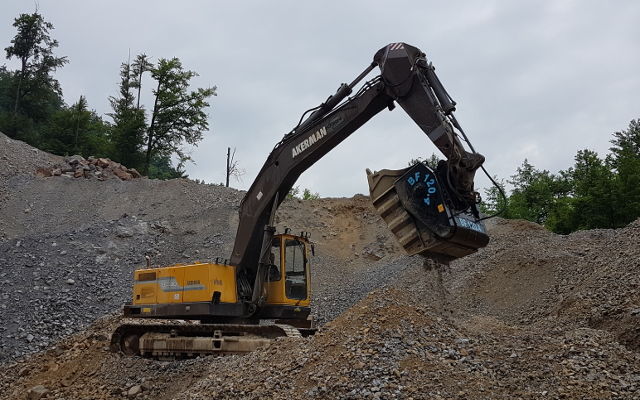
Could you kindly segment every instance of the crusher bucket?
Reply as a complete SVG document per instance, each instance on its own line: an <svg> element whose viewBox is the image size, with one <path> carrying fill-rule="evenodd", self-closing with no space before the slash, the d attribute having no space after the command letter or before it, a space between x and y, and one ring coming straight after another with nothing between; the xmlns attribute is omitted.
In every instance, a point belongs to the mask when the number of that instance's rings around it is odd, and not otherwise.
<svg viewBox="0 0 640 400"><path fill-rule="evenodd" d="M470 254L487 245L489 240L484 223L469 210L464 211L456 210L444 184L436 172L423 163L418 163L410 167L399 170L384 170L372 172L367 168L367 175L370 191L370 197L374 207L402 246L409 255L419 254L437 261L447 263L453 260Z"/></svg>

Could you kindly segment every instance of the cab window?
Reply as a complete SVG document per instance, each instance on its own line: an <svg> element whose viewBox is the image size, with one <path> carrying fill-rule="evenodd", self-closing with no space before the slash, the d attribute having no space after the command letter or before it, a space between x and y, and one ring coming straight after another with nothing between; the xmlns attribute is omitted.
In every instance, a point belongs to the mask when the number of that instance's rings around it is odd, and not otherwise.
<svg viewBox="0 0 640 400"><path fill-rule="evenodd" d="M285 273L286 271L285 291L286 297L290 299L296 299L301 300L307 298L306 262L305 246L303 242L293 239L287 239L285 242Z"/></svg>
<svg viewBox="0 0 640 400"><path fill-rule="evenodd" d="M268 281L272 282L281 280L281 261L280 242L280 238L274 238L272 244L269 264L270 262L268 277Z"/></svg>

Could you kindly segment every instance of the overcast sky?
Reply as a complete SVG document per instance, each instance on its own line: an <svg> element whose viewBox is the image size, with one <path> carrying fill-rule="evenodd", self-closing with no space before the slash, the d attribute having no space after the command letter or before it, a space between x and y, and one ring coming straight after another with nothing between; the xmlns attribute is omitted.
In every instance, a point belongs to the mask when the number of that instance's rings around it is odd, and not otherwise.
<svg viewBox="0 0 640 400"><path fill-rule="evenodd" d="M117 94L119 65L129 56L144 52L154 58L180 57L185 67L201 74L194 82L197 86L218 86L218 94L209 110L211 131L191 154L196 163L186 167L190 177L218 183L224 180L226 147L236 147L240 166L247 171L242 182L232 182L233 187L248 188L275 143L296 124L301 113L325 100L343 82L351 82L371 61L375 51L389 43L403 41L422 49L434 64L442 82L458 104L457 116L477 150L486 156L489 173L508 178L526 157L535 167L555 172L570 166L578 149L588 148L606 154L612 132L625 129L631 119L640 118L640 1L395 1L344 1L340 2L266 1L221 2L201 1L86 1L38 0L40 13L56 27L51 35L61 43L56 54L68 56L70 63L57 73L67 103L74 103L81 94L100 115L109 112L108 96ZM368 191L364 169L403 168L411 158L429 155L438 150L398 106L393 112L383 111L301 176L298 184L324 196L347 196ZM7 47L16 30L11 25L17 14L33 12L36 3L23 0L1 0L0 48ZM487 186L487 179L477 178L477 186Z"/></svg>

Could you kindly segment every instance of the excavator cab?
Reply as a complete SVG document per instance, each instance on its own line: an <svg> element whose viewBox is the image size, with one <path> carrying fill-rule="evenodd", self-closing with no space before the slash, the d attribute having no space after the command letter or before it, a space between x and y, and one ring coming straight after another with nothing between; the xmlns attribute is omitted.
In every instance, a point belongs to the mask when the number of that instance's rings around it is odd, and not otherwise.
<svg viewBox="0 0 640 400"><path fill-rule="evenodd" d="M272 242L269 270L266 283L267 297L267 305L272 306L308 307L310 303L310 285L309 250L311 246L307 238L288 234L274 235Z"/></svg>

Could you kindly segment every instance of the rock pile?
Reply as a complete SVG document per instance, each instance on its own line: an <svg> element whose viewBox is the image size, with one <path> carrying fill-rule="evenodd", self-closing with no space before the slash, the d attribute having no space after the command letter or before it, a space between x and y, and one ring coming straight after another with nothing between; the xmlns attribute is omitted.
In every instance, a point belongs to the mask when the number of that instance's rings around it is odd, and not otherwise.
<svg viewBox="0 0 640 400"><path fill-rule="evenodd" d="M86 159L79 155L74 155L64 158L64 163L60 163L49 167L42 167L37 169L37 175L45 177L58 176L63 176L77 178L82 178L103 180L117 178L124 181L143 177L135 168L128 168L107 158L100 158L90 157Z"/></svg>

